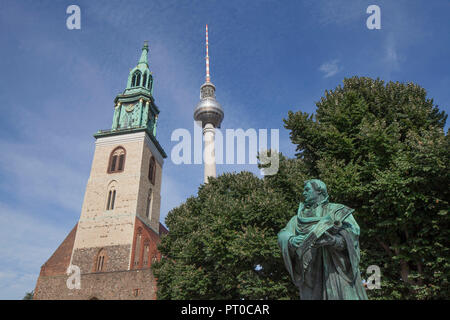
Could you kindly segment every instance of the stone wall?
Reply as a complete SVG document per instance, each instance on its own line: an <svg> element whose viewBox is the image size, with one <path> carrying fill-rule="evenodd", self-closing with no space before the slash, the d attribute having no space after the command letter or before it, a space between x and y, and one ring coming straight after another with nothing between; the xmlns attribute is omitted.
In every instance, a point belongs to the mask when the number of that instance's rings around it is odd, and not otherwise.
<svg viewBox="0 0 450 320"><path fill-rule="evenodd" d="M95 268L96 258L98 253L102 248L106 253L106 257L102 271L107 272L115 271L128 270L129 268L129 260L131 245L118 245L114 246L109 246L94 248L87 248L75 249L73 253L72 261L72 265L78 266L82 273L95 272Z"/></svg>
<svg viewBox="0 0 450 320"><path fill-rule="evenodd" d="M34 300L86 300L90 299L111 300L115 299L124 300L151 300L156 299L156 282L150 268L140 270L96 273L84 274L81 275L81 289L68 289L66 282L69 276L65 275L55 276L40 276L37 285L34 296Z"/></svg>

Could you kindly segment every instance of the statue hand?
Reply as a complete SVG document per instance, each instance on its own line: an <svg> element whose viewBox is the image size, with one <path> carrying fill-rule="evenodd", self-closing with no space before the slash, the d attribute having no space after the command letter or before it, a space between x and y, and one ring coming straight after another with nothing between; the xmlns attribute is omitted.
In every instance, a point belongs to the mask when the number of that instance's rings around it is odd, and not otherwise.
<svg viewBox="0 0 450 320"><path fill-rule="evenodd" d="M331 228L327 231L333 235L334 235L338 234L341 229L342 231L342 223L339 221L334 221L332 228Z"/></svg>
<svg viewBox="0 0 450 320"><path fill-rule="evenodd" d="M313 247L316 248L324 246L331 246L335 244L336 242L336 237L327 232L326 232L314 243Z"/></svg>
<svg viewBox="0 0 450 320"><path fill-rule="evenodd" d="M289 239L289 243L292 247L297 248L298 248L303 241L306 237L306 235L296 235L298 236L294 236Z"/></svg>

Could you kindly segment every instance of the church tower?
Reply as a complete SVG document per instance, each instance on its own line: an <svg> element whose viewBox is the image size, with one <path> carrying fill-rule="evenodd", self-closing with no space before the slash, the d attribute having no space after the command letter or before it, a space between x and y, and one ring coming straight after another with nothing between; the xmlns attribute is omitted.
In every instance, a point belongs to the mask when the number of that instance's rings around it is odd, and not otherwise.
<svg viewBox="0 0 450 320"><path fill-rule="evenodd" d="M34 299L154 299L156 295L156 283L150 268L153 263L160 258L156 248L161 235L168 232L159 222L160 214L162 168L166 154L156 138L157 124L159 111L153 96L153 77L148 64L148 45L145 41L137 66L130 71L125 91L115 98L112 127L108 130L99 130L95 135L95 151L90 174L87 184L79 222L49 260L42 266L35 292ZM81 274L80 289L72 288L66 283L68 276L66 272L69 265L79 267Z"/></svg>

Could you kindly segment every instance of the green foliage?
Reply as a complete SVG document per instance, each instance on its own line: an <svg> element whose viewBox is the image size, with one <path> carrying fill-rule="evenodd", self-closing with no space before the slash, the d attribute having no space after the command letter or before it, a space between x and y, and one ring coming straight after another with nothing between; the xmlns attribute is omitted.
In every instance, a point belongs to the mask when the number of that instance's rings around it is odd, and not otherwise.
<svg viewBox="0 0 450 320"><path fill-rule="evenodd" d="M297 145L297 159L304 167L305 174L320 178L327 184L332 201L345 204L356 209L355 217L361 227L362 271L370 265L379 265L382 273L382 289L369 291L369 299L427 299L446 298L450 297L449 282L450 271L449 248L449 157L450 150L449 137L443 132L447 115L426 98L426 91L418 85L397 83L355 77L344 80L344 86L325 92L325 96L317 104L317 112L313 115L301 112L289 112L284 126L289 129L292 142Z"/></svg>
<svg viewBox="0 0 450 320"><path fill-rule="evenodd" d="M158 299L289 299L297 296L296 289L291 284L282 262L276 236L278 232L295 212L290 204L282 195L260 179L247 171L235 174L225 174L200 187L197 197L191 197L183 204L169 213L165 221L171 232L162 239L159 249L163 256L160 262L155 264L153 269L158 281Z"/></svg>
<svg viewBox="0 0 450 320"><path fill-rule="evenodd" d="M23 298L22 300L33 300L34 292L34 290L30 291L32 292L27 292Z"/></svg>

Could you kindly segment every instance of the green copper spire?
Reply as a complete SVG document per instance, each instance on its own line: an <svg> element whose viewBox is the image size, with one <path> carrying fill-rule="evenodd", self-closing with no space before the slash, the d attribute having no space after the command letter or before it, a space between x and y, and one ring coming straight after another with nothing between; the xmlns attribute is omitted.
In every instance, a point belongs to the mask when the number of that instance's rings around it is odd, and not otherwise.
<svg viewBox="0 0 450 320"><path fill-rule="evenodd" d="M152 74L149 68L148 59L149 46L147 41L145 41L142 50L141 56L136 67L131 70L128 77L127 86L124 93L128 94L129 93L140 92L153 95L153 79Z"/></svg>
<svg viewBox="0 0 450 320"><path fill-rule="evenodd" d="M111 130L117 132L121 131L140 130L146 130L151 136L156 137L156 129L159 110L154 101L153 92L153 77L150 71L148 61L148 56L149 46L145 40L140 58L136 67L130 70L126 87L123 93L118 95L115 100L115 109L112 126Z"/></svg>
<svg viewBox="0 0 450 320"><path fill-rule="evenodd" d="M145 41L142 50L137 66L130 70L128 77L127 85L123 93L117 95L114 101L114 114L111 129L107 130L100 130L93 136L97 138L100 137L115 135L127 134L135 132L146 132L151 141L155 144L156 148L160 151L165 159L167 156L156 138L156 133L159 111L153 96L153 77L148 65L148 57L149 47L147 41Z"/></svg>
<svg viewBox="0 0 450 320"><path fill-rule="evenodd" d="M138 66L142 65L147 67L148 70L148 53L149 49L148 45L148 41L144 41L144 45L142 49L142 53L140 59L138 63Z"/></svg>

